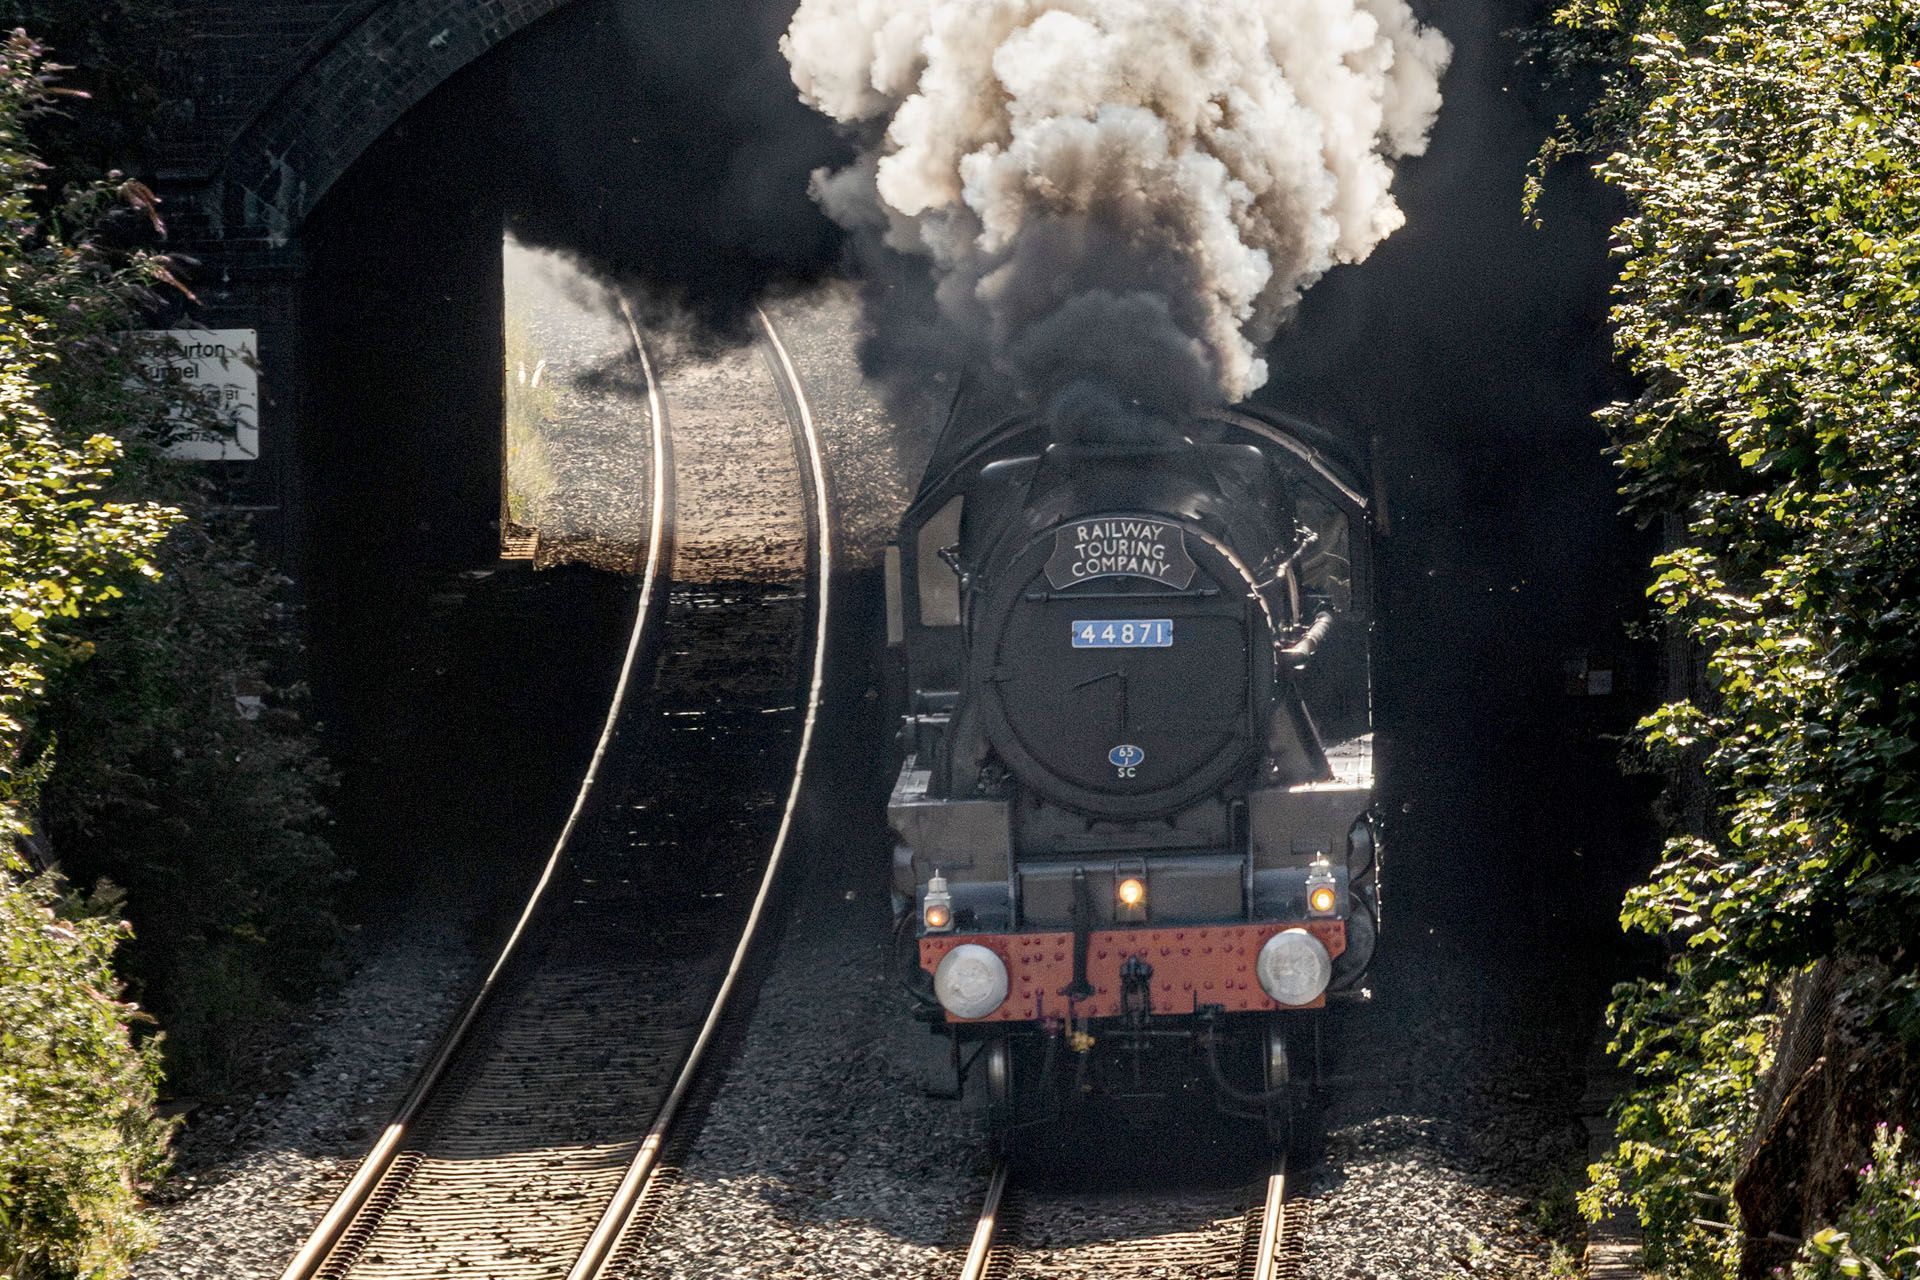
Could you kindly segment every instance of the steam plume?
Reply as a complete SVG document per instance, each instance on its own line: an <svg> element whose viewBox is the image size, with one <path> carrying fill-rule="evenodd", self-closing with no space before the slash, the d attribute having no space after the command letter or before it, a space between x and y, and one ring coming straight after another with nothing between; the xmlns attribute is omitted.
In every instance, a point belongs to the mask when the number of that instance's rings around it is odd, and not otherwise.
<svg viewBox="0 0 1920 1280"><path fill-rule="evenodd" d="M1404 0L802 0L781 46L803 99L859 135L860 159L844 169L814 173L814 196L838 223L879 236L891 250L932 260L939 317L959 355L992 365L1029 401L1048 402L1075 383L1094 379L1146 407L1171 409L1244 397L1268 378L1261 352L1302 292L1334 264L1358 262L1405 220L1390 192L1392 158L1423 152L1451 47L1439 33L1419 24Z"/></svg>

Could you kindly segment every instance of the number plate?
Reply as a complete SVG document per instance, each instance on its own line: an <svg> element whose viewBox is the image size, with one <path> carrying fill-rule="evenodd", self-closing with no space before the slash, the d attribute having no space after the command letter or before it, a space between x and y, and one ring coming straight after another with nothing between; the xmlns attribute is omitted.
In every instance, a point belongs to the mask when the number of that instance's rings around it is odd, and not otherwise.
<svg viewBox="0 0 1920 1280"><path fill-rule="evenodd" d="M1145 648L1171 647L1173 643L1173 623L1171 619L1135 619L1131 620L1076 620L1071 623L1072 647L1077 648Z"/></svg>

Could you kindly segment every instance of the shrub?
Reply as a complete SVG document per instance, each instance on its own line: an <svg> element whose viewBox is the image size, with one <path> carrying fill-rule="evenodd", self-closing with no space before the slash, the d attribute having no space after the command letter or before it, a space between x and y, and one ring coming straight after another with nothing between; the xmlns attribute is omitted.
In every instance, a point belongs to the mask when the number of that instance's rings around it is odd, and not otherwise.
<svg viewBox="0 0 1920 1280"><path fill-rule="evenodd" d="M1812 1236L1792 1269L1793 1280L1913 1280L1920 1275L1920 1160L1906 1151L1906 1135L1900 1130L1881 1125L1873 1142L1871 1163L1861 1170L1857 1195L1836 1226L1822 1229Z"/></svg>
<svg viewBox="0 0 1920 1280"><path fill-rule="evenodd" d="M44 170L23 132L57 94L40 46L16 32L0 51L0 623L0 1037L0 1274L38 1280L119 1276L145 1237L137 1195L161 1165L166 1129L152 1119L159 1052L167 1050L174 1087L229 1088L249 1073L258 1032L330 971L338 929L330 909L334 858L320 834L328 772L295 709L299 690L275 687L293 651L277 576L256 562L241 525L221 520L200 476L163 453L170 432L223 427L181 390L142 382L128 335L161 287L178 287L166 258L131 246L162 229L151 192L116 175L54 195L36 184ZM57 902L60 880L26 868L15 847L33 822L69 872L96 885L89 907ZM113 964L125 963L178 1034L133 1037L150 1019L122 999ZM123 948L117 884L140 931Z"/></svg>
<svg viewBox="0 0 1920 1280"><path fill-rule="evenodd" d="M61 910L55 879L32 874L17 851L45 765L25 767L21 750L30 715L50 673L78 650L73 629L84 617L154 571L147 558L173 517L164 507L103 499L120 446L104 433L75 438L58 430L46 409L64 299L82 296L98 265L86 247L64 241L32 208L36 162L23 141L24 120L49 101L40 48L18 33L0 43L0 1271L23 1280L118 1276L146 1236L137 1194L161 1163L166 1132L153 1118L156 1074L155 1046L136 1047L129 1035L138 1012L121 1000L111 964L120 931L114 922L83 911ZM117 287L133 289L163 266L138 259L114 279Z"/></svg>
<svg viewBox="0 0 1920 1280"><path fill-rule="evenodd" d="M1897 1054L1920 1051L1920 983L1913 923L1920 913L1920 127L1920 14L1901 0L1574 0L1560 9L1561 49L1598 62L1607 82L1587 133L1572 127L1545 154L1592 146L1607 154L1598 171L1632 200L1615 242L1623 266L1613 314L1619 349L1638 380L1638 393L1604 410L1632 509L1682 530L1650 590L1659 608L1705 656L1705 681L1642 723L1648 748L1676 769L1698 771L1712 801L1703 828L1674 836L1655 875L1627 899L1624 922L1669 941L1675 957L1663 979L1623 989L1612 1009L1618 1049L1639 1078L1619 1110L1622 1144L1587 1207L1613 1197L1644 1215L1651 1258L1678 1274L1718 1274L1736 1246L1696 1224L1698 1204L1727 1197L1758 1108L1756 1085L1767 1063L1768 993L1825 956L1845 959L1843 1000Z"/></svg>
<svg viewBox="0 0 1920 1280"><path fill-rule="evenodd" d="M56 748L40 808L64 870L82 884L104 877L124 887L136 933L124 963L146 1004L167 1029L167 1077L175 1093L218 1096L249 1088L261 1067L254 1057L290 1004L310 996L337 975L339 928L332 910L337 863L324 837L323 794L332 781L309 728L296 714L298 690L276 687L272 666L292 656L278 595L281 579L252 559L241 532L218 523L195 493L174 487L171 501L192 518L176 527L154 555L163 577L129 590L111 614L90 623L83 633L90 652L55 678L38 716L38 739ZM210 979L219 973L236 980L231 992ZM147 493L158 486L136 474Z"/></svg>
<svg viewBox="0 0 1920 1280"><path fill-rule="evenodd" d="M130 334L158 288L179 289L165 257L125 247L162 231L156 201L142 185L119 177L77 186L57 200L26 185L39 162L22 143L21 224L36 250L8 287L14 298L50 320L35 334L43 370L35 395L62 437L93 433L109 451L96 482L130 508L171 510L172 527L139 576L117 584L114 610L73 619L50 652L45 690L23 735L25 758L51 761L40 794L40 824L65 873L82 885L104 877L123 887L136 932L121 965L142 1000L167 1027L168 1082L176 1093L227 1093L251 1084L247 1050L260 1044L262 1024L335 975L339 930L332 908L338 869L326 839L323 798L332 780L287 674L298 662L294 630L283 601L284 579L257 561L243 519L222 516L204 472L167 456L164 445L179 432L216 433L230 426L183 389L145 382ZM214 955L237 957L267 1004L225 999L203 980Z"/></svg>
<svg viewBox="0 0 1920 1280"><path fill-rule="evenodd" d="M167 1131L152 1110L158 1071L157 1043L134 1047L128 1028L140 1016L134 1006L120 1001L111 961L124 925L92 913L63 908L52 876L30 875L10 843L19 828L0 828L0 1274L25 1280L62 1277L109 1278L124 1275L126 1260L148 1242L150 1228L139 1211L139 1192L159 1171Z"/></svg>

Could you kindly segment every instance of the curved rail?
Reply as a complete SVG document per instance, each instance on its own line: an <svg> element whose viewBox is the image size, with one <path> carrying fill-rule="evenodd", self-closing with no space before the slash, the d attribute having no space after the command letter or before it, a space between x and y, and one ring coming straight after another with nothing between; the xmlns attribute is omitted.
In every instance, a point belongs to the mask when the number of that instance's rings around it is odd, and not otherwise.
<svg viewBox="0 0 1920 1280"><path fill-rule="evenodd" d="M656 586L671 555L669 530L672 496L672 460L664 403L654 371L631 312L624 301L620 306L647 384L652 452L648 544L634 621L603 727L567 818L516 923L488 971L380 1137L282 1274L282 1280L309 1280L317 1274L392 1167L404 1141L498 987L502 973L519 950L563 863L620 721L650 621Z"/></svg>
<svg viewBox="0 0 1920 1280"><path fill-rule="evenodd" d="M831 523L820 444L805 391L791 357L767 313L755 310L788 392L804 478L810 490L809 518L816 589L812 663L807 704L786 804L760 884L725 975L698 1036L680 1068L672 1088L585 1247L568 1274L568 1280L597 1280L606 1269L657 1167L667 1138L705 1064L706 1055L729 1011L749 959L758 945L769 904L782 867L802 792L825 678L832 557Z"/></svg>

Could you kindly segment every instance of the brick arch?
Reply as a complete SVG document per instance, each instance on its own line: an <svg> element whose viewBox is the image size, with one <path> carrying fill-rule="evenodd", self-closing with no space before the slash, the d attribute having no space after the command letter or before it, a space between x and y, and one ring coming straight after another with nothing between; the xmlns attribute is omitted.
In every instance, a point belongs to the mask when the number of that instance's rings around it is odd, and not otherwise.
<svg viewBox="0 0 1920 1280"><path fill-rule="evenodd" d="M294 235L307 215L348 168L406 112L447 79L504 40L572 0L393 0L370 7L323 48L250 119L227 151L204 210L221 238L261 238L278 245Z"/></svg>

